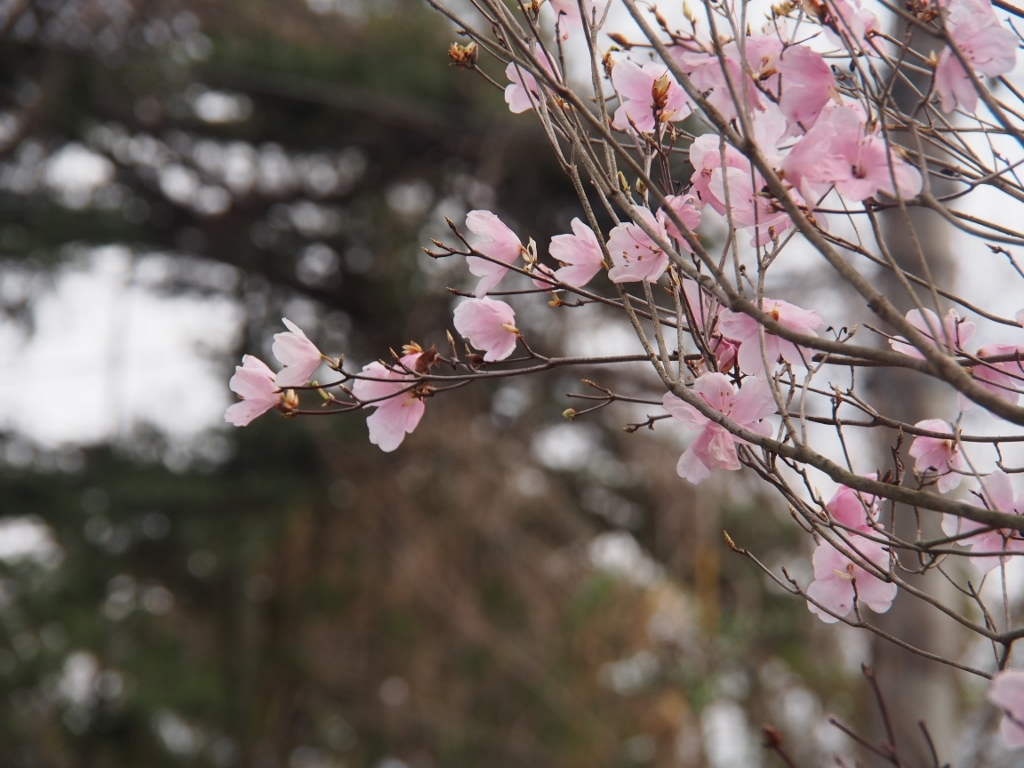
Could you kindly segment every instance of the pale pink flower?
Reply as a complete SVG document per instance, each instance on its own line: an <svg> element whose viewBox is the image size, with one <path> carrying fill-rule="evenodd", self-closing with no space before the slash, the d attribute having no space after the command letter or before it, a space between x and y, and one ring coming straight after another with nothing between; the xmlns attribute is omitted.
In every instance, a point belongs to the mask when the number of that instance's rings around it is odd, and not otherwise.
<svg viewBox="0 0 1024 768"><path fill-rule="evenodd" d="M986 696L989 701L1004 712L1000 727L1000 733L1007 746L1011 748L1024 747L1024 670L1003 670L994 676Z"/></svg>
<svg viewBox="0 0 1024 768"><path fill-rule="evenodd" d="M972 0L953 4L945 25L953 42L976 72L993 77L1011 72L1015 65L1018 39L1014 32L1002 26L988 0ZM958 104L971 113L977 108L978 94L974 84L961 63L948 46L940 55L936 67L934 85L939 96L942 111L948 113Z"/></svg>
<svg viewBox="0 0 1024 768"><path fill-rule="evenodd" d="M511 306L504 302L487 298L466 300L458 305L454 312L454 325L459 334L470 341L473 347L485 351L484 360L490 362L503 360L511 355L516 345L518 331L514 325L515 313Z"/></svg>
<svg viewBox="0 0 1024 768"><path fill-rule="evenodd" d="M282 395L274 381L275 373L264 363L252 355L244 355L242 366L236 366L235 373L229 381L229 388L242 398L242 402L236 403L228 407L225 413L225 421L239 427L247 425L256 418L281 403Z"/></svg>
<svg viewBox="0 0 1024 768"><path fill-rule="evenodd" d="M876 613L884 613L888 611L897 593L896 585L879 578L835 548L828 541L823 541L815 550L812 560L815 578L806 590L808 597L820 604L822 609L808 601L808 609L826 623L834 623L851 612L856 604L866 606ZM882 544L854 534L850 534L848 547L858 561L871 563L884 573L889 567L889 552Z"/></svg>
<svg viewBox="0 0 1024 768"><path fill-rule="evenodd" d="M323 356L315 345L311 342L300 328L286 318L281 318L289 331L275 334L272 351L277 360L283 364L284 368L276 374L274 383L280 389L306 385L311 375L321 363Z"/></svg>
<svg viewBox="0 0 1024 768"><path fill-rule="evenodd" d="M691 254L693 250L673 221L668 211L672 211L690 233L694 233L701 221L701 212L695 207L695 195L688 194L677 196L665 196L665 206L658 210L657 218L667 232L677 243L680 249Z"/></svg>
<svg viewBox="0 0 1024 768"><path fill-rule="evenodd" d="M362 375L369 378L356 380L352 388L353 395L367 407L377 409L367 419L370 441L385 452L394 451L402 442L405 436L415 430L425 410L424 400L411 388L417 378L400 368L389 368L377 361L363 367ZM402 366L414 371L421 353L403 355L400 361Z"/></svg>
<svg viewBox="0 0 1024 768"><path fill-rule="evenodd" d="M991 344L980 347L974 354L980 358L1010 355L1017 355L1019 359L1002 362L977 364L971 367L972 374L977 383L997 397L1014 405L1018 404L1021 392L1024 391L1024 347L1008 344ZM958 393L958 404L961 410L969 410L974 407L974 403L962 393Z"/></svg>
<svg viewBox="0 0 1024 768"><path fill-rule="evenodd" d="M478 298L482 297L496 285L508 271L508 265L513 264L524 250L520 239L493 212L482 210L474 210L467 215L466 226L476 237L472 243L472 248L494 261L474 256L467 257L467 266L472 274L481 278L475 292Z"/></svg>
<svg viewBox="0 0 1024 768"><path fill-rule="evenodd" d="M831 517L839 523L849 528L866 532L871 530L879 512L874 496L860 492L846 486L840 486L826 506Z"/></svg>
<svg viewBox="0 0 1024 768"><path fill-rule="evenodd" d="M942 494L958 487L961 481L962 458L957 443L951 438L937 438L925 436L919 436L914 439L908 453L916 459L915 470L920 474L933 474L937 476L937 488ZM940 433L952 433L952 428L948 423L940 419L929 419L914 424L918 429Z"/></svg>
<svg viewBox="0 0 1024 768"><path fill-rule="evenodd" d="M972 552L971 562L981 575L987 573L1003 562L1007 561L1008 557L999 555L981 556L979 553L1024 552L1024 543L1019 532L1009 529L993 529L985 525L968 519L947 514L943 516L942 528L948 537L979 531L977 534L960 539L960 543L969 546ZM1014 490L1010 477L1001 470L997 470L981 481L981 498L979 504L988 509L1005 513L1019 515L1024 514L1024 494L1014 497Z"/></svg>
<svg viewBox="0 0 1024 768"><path fill-rule="evenodd" d="M678 475L696 485L708 477L713 469L737 470L741 468L735 446L746 443L722 426L710 420L697 409L669 392L663 397L663 407L676 419L690 429L701 431L681 456L676 467ZM703 374L694 381L693 390L694 395L744 429L765 437L771 436L773 430L771 424L762 420L776 411L775 401L766 382L760 379L748 379L738 392L724 374L711 372Z"/></svg>
<svg viewBox="0 0 1024 768"><path fill-rule="evenodd" d="M696 89L707 95L708 103L728 121L737 117L737 99L732 96L734 91L739 94L740 105L748 114L753 115L766 107L769 102L760 89L776 94L779 80L775 65L784 45L777 35L752 35L745 38L744 45L747 68L743 65L737 43L733 40L722 47L722 56L725 61L725 70L717 52L711 49L695 51L678 46L671 49L671 54Z"/></svg>
<svg viewBox="0 0 1024 768"><path fill-rule="evenodd" d="M867 9L861 8L858 0L809 0L808 4L814 8L814 12L822 26L828 39L837 47L855 52L862 51L869 54L874 53L874 48L867 42L870 36L879 30L879 20L876 14Z"/></svg>
<svg viewBox="0 0 1024 768"><path fill-rule="evenodd" d="M556 14L556 22L559 38L564 41L569 39L570 29L582 29L582 20L577 0L549 0L550 5ZM595 0L584 0L584 7L588 23L600 23L605 10L608 4L608 0L602 3L600 7L596 7Z"/></svg>
<svg viewBox="0 0 1024 768"><path fill-rule="evenodd" d="M556 280L578 287L584 286L600 272L603 267L603 255L595 233L578 218L574 218L571 223L573 234L565 234L552 237L548 252L562 267L553 273Z"/></svg>
<svg viewBox="0 0 1024 768"><path fill-rule="evenodd" d="M925 309L923 316L920 310L915 309L908 312L905 317L907 322L928 338L936 341L934 333L940 333L938 341L939 346L955 352L962 351L966 343L972 338L976 331L975 324L960 317L956 309L950 309L940 323L937 316L931 310ZM889 340L893 350L917 359L924 359L923 354L902 336L897 336Z"/></svg>
<svg viewBox="0 0 1024 768"><path fill-rule="evenodd" d="M790 126L799 125L801 133L812 127L825 106L831 99L838 98L835 76L821 54L803 45L795 45L784 50L776 67L781 75L779 105Z"/></svg>
<svg viewBox="0 0 1024 768"><path fill-rule="evenodd" d="M814 200L831 186L842 196L851 201L860 202L879 193L911 199L921 191L922 181L919 171L897 155L886 140L875 131L867 132L863 115L854 107L842 106L829 110L818 118L814 125L794 147L782 163L786 179L800 190L805 199Z"/></svg>
<svg viewBox="0 0 1024 768"><path fill-rule="evenodd" d="M685 300L698 327L695 332L703 330L711 352L715 354L717 371L727 371L735 364L738 348L736 344L724 338L717 328L717 318L721 310L721 305L709 294L700 288L695 281L687 279L683 281L683 292Z"/></svg>
<svg viewBox="0 0 1024 768"><path fill-rule="evenodd" d="M505 71L506 77L512 82L504 88L505 99L510 111L518 114L534 108L546 99L539 84L533 74L514 62L509 62ZM535 44L533 50L534 56L548 75L555 81L561 81L557 66L549 54L540 46Z"/></svg>
<svg viewBox="0 0 1024 768"><path fill-rule="evenodd" d="M627 222L616 226L609 235L607 246L613 265L609 272L609 280L617 283L647 281L656 282L668 267L669 257L640 226L631 222ZM634 214L667 241L668 235L664 227L648 209L634 207Z"/></svg>
<svg viewBox="0 0 1024 768"><path fill-rule="evenodd" d="M612 127L623 131L635 129L642 133L652 133L657 123L684 120L692 111L692 107L684 91L664 64L648 62L640 66L627 59L616 62L611 75L612 82L621 99L621 103L613 116Z"/></svg>
<svg viewBox="0 0 1024 768"><path fill-rule="evenodd" d="M740 345L738 360L741 370L753 374L763 371L758 322L746 314L723 309L720 316L719 328L724 335ZM800 334L815 335L824 323L815 311L806 310L783 301L765 298L761 309L785 328ZM795 366L806 367L805 356L796 344L766 331L764 335L766 358L771 366L780 358Z"/></svg>

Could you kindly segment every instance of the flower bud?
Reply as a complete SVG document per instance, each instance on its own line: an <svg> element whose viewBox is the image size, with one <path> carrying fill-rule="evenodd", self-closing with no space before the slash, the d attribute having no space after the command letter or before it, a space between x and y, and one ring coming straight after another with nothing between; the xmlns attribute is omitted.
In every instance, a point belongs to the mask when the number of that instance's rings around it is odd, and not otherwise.
<svg viewBox="0 0 1024 768"><path fill-rule="evenodd" d="M475 41L464 46L457 43L452 43L448 50L448 56L452 63L460 69L474 68L478 58L479 52Z"/></svg>

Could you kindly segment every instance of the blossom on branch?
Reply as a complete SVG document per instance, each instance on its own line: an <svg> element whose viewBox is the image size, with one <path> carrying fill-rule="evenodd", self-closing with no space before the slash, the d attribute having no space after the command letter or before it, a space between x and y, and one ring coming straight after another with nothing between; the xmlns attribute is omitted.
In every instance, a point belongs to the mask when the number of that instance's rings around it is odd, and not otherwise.
<svg viewBox="0 0 1024 768"><path fill-rule="evenodd" d="M846 486L840 486L826 506L829 513L835 521L848 528L865 532L872 530L874 524L877 519L879 511L874 496L860 492ZM876 479L873 474L871 478Z"/></svg>
<svg viewBox="0 0 1024 768"><path fill-rule="evenodd" d="M283 396L275 382L275 374L265 363L251 355L244 355L242 366L236 366L235 373L229 381L229 388L242 398L242 402L236 403L228 407L225 413L225 421L239 427L246 426L256 418L279 404Z"/></svg>
<svg viewBox="0 0 1024 768"><path fill-rule="evenodd" d="M621 98L621 102L612 119L612 127L620 131L634 130L650 134L659 123L685 120L693 110L685 92L665 65L649 62L639 66L626 58L614 64L611 76L613 85Z"/></svg>
<svg viewBox="0 0 1024 768"><path fill-rule="evenodd" d="M1024 391L1024 347L1010 344L991 344L980 347L974 354L979 358L1015 355L1017 359L1000 362L983 362L971 366L972 375L979 385L997 397L1014 405L1018 405L1021 392ZM961 410L971 410L975 404L961 392L958 396L958 404Z"/></svg>
<svg viewBox="0 0 1024 768"><path fill-rule="evenodd" d="M561 267L552 274L555 279L566 284L578 287L582 287L592 280L604 266L601 248L595 233L577 217L571 221L572 233L553 236L548 250L551 257L558 261Z"/></svg>
<svg viewBox="0 0 1024 768"><path fill-rule="evenodd" d="M367 419L370 441L385 452L394 451L402 442L405 436L415 430L425 410L422 390L416 386L416 377L400 368L389 368L378 362L373 362L363 367L361 374L364 378L357 379L352 388L353 396L367 407L377 409ZM399 365L412 371L416 370L422 351L403 355Z"/></svg>
<svg viewBox="0 0 1024 768"><path fill-rule="evenodd" d="M274 381L278 388L286 388L306 385L312 374L320 364L323 358L322 354L299 327L286 318L281 318L289 331L275 334L272 351L277 360L283 364L284 368L276 374Z"/></svg>
<svg viewBox="0 0 1024 768"><path fill-rule="evenodd" d="M458 305L454 312L454 324L457 331L475 347L485 351L484 361L490 362L503 360L511 355L515 347L519 332L514 325L515 313L511 306L504 302L487 298L466 300Z"/></svg>
<svg viewBox="0 0 1024 768"><path fill-rule="evenodd" d="M920 475L933 474L937 477L937 487L939 491L945 493L959 486L961 479L962 460L956 440L923 436L917 436L911 445L908 453L916 459L915 469ZM951 425L940 419L930 419L919 422L913 426L919 429L933 432L946 433L952 431Z"/></svg>
<svg viewBox="0 0 1024 768"><path fill-rule="evenodd" d="M950 11L945 23L946 28L953 43L975 72L993 77L1011 72L1016 64L1016 53L1019 41L1015 33L1001 24L989 0L961 0L950 3ZM949 113L958 105L970 113L976 110L978 99L976 86L960 61L950 48L946 47L939 56L935 70L934 87L939 96L941 111Z"/></svg>
<svg viewBox="0 0 1024 768"><path fill-rule="evenodd" d="M532 73L522 66L513 61L508 63L505 72L507 78L511 81L504 91L505 99L510 111L517 114L531 110L543 102L546 98L537 80ZM533 54L546 73L555 81L561 81L557 66L549 54L539 45L534 44Z"/></svg>
<svg viewBox="0 0 1024 768"><path fill-rule="evenodd" d="M697 409L670 392L663 396L663 406L670 415L690 429L701 431L681 456L677 464L677 474L695 485L708 477L713 469L738 470L740 465L735 445L747 443L703 414ZM694 395L744 429L765 437L771 436L773 430L771 424L762 420L776 412L776 404L768 385L764 380L749 378L738 392L724 373L704 373L695 380L692 390Z"/></svg>
<svg viewBox="0 0 1024 768"><path fill-rule="evenodd" d="M1000 733L1005 743L1012 748L1024 747L1024 670L1002 670L994 676L986 696L989 701L1003 711L1003 717L1000 726Z"/></svg>
<svg viewBox="0 0 1024 768"><path fill-rule="evenodd" d="M1007 529L993 529L988 525L947 514L943 516L942 529L947 536L959 536L976 531L979 533L960 539L959 543L969 545L972 552L971 563L982 574L988 573L1002 562L1006 562L1009 557L996 554L982 557L981 553L1024 552L1024 541L1018 531ZM1024 515L1024 494L1014 497L1014 489L1009 476L1001 470L997 470L981 481L981 498L979 503L986 508L1007 514Z"/></svg>
<svg viewBox="0 0 1024 768"><path fill-rule="evenodd" d="M812 560L815 578L806 590L807 596L823 607L808 602L808 609L826 623L834 623L854 610L855 603L866 606L876 613L884 613L888 611L897 593L897 586L880 578L852 560L827 541L823 541L815 550ZM889 567L889 553L887 548L880 543L855 534L849 534L847 545L858 561L871 563L884 573Z"/></svg>
<svg viewBox="0 0 1024 768"><path fill-rule="evenodd" d="M467 257L467 266L472 274L481 278L475 290L478 299L495 287L508 271L508 266L516 261L524 249L520 239L492 211L476 210L467 213L466 226L477 237L472 243L473 249L487 257L487 259L474 256Z"/></svg>
<svg viewBox="0 0 1024 768"><path fill-rule="evenodd" d="M615 227L609 234L607 246L613 265L609 272L609 280L617 283L647 281L656 282L668 267L669 257L640 226L631 222L626 222ZM634 207L634 213L664 240L668 240L667 230L647 208Z"/></svg>
<svg viewBox="0 0 1024 768"><path fill-rule="evenodd" d="M975 324L960 317L956 309L950 309L940 323L935 313L927 309L922 312L916 309L908 312L905 319L911 325L928 338L936 341L935 332L940 334L937 342L940 347L955 353L963 350L966 343L974 336L976 329ZM902 336L897 336L889 340L893 350L917 359L924 359L924 355Z"/></svg>
<svg viewBox="0 0 1024 768"><path fill-rule="evenodd" d="M729 310L722 310L718 327L724 335L740 345L738 360L741 370L752 375L763 371L760 342L761 325L752 317L743 313ZM796 333L814 335L824 324L816 311L803 309L784 301L765 298L762 303L762 310L784 327ZM770 367L780 359L794 366L806 367L805 353L796 344L764 330L765 354Z"/></svg>

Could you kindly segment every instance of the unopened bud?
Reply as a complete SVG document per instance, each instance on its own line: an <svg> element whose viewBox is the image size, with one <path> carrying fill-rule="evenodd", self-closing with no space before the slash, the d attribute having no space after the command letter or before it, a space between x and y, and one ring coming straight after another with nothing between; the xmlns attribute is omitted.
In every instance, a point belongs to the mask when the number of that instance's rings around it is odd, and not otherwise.
<svg viewBox="0 0 1024 768"><path fill-rule="evenodd" d="M561 414L563 418L570 421L575 419L578 413L572 408L567 408Z"/></svg>
<svg viewBox="0 0 1024 768"><path fill-rule="evenodd" d="M502 323L501 326L503 329L511 333L517 334L518 336L519 332L516 326L510 323Z"/></svg>
<svg viewBox="0 0 1024 768"><path fill-rule="evenodd" d="M452 63L460 69L473 68L476 64L479 54L478 47L474 41L464 46L458 43L452 43L448 50L448 56Z"/></svg>
<svg viewBox="0 0 1024 768"><path fill-rule="evenodd" d="M653 106L656 112L661 112L666 107L671 83L667 72L652 83L652 92Z"/></svg>
<svg viewBox="0 0 1024 768"><path fill-rule="evenodd" d="M287 389L282 395L278 408L285 416L290 417L295 416L300 403L298 394L292 389Z"/></svg>

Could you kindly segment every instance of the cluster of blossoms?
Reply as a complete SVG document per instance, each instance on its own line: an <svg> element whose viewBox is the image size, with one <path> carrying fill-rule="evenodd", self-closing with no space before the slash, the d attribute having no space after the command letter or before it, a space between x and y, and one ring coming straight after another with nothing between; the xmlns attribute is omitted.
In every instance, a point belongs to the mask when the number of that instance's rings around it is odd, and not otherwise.
<svg viewBox="0 0 1024 768"><path fill-rule="evenodd" d="M284 367L278 374L248 355L229 384L243 399L228 409L226 420L241 427L269 409L298 413L297 387L319 389L328 407L340 412L373 409L367 419L370 441L384 451L394 451L425 415L425 399L498 363L511 375L548 370L553 360L533 351L517 325L515 308L497 294L525 302L543 294L556 309L571 295L575 305L614 306L628 316L644 351L632 361L653 365L664 388L645 402L664 410L649 420L681 424L690 439L675 468L691 484L748 465L778 486L817 537L810 585L789 584L823 622L862 623L861 608L887 612L900 588L900 539L881 521L880 504L901 502L942 513L945 549L967 555L982 578L1024 548L1024 497L1016 497L1007 472L976 470L964 450L961 417L978 403L1009 422L1023 425L1024 345L1011 339L968 349L978 327L951 308L943 317L924 307L898 314L835 246L899 271L857 240L830 233L827 218L858 210L875 225L875 212L935 200L925 183L935 161L924 151L898 149L891 138L897 129L920 133L918 123L891 124L897 109L874 90L873 68L891 60L876 16L852 0L805 0L801 11L784 4L762 31L737 37L706 33L691 15L689 31L677 31L659 17L664 36L647 29L648 44L630 45L620 34L605 59L604 92L574 102L555 56L537 39L523 39L506 66L505 100L513 113L534 111L553 137L560 136L593 167L590 181L604 208L583 197L584 213L540 252L491 211L473 210L465 217L465 234L451 224L465 248L438 244L434 257L463 257L476 284L454 305L451 326L464 341L464 354L449 331L451 356L413 344L354 373L324 356L294 324L275 337L273 353ZM931 90L921 98L933 115L977 109L980 92L990 99L978 77L1004 75L1014 67L1018 40L986 0L944 0L911 4L914 22L934 35ZM887 349L856 345L841 321L828 327L817 311L765 296L765 274L785 246L801 235L892 328ZM844 366L851 374L861 365L904 368L942 380L957 390L957 414L905 423L875 412L849 387L814 388L810 381L826 366ZM843 446L845 425L898 427L898 448L908 433L912 473L897 459L893 478L856 474L848 455L845 469L809 443L809 423L831 425ZM608 10L608 2L553 0L557 46L585 32L593 39ZM1024 673L1002 672L989 695L1008 714L1002 731L1010 745L1024 745ZM807 467L830 476L840 488L822 505L808 478ZM324 360L341 378L337 396L308 380ZM1004 174L973 167L949 173L970 175L970 187ZM729 233L721 255L712 255L706 245L721 229ZM596 133L572 144L585 113ZM459 67L477 66L464 48L452 46ZM974 495L970 502L953 498L966 477ZM730 3L708 4L709 18L729 12ZM658 305L654 288L672 297L670 309ZM802 477L809 495L791 486L792 472ZM856 409L860 423L839 416L844 408ZM700 121L712 130L695 135L686 132ZM629 185L617 162L637 177ZM730 16L729 30L749 28ZM906 284L923 278L900 271ZM610 146L608 157L589 147ZM433 372L440 363L453 374ZM678 333L674 349L665 340Z"/></svg>

